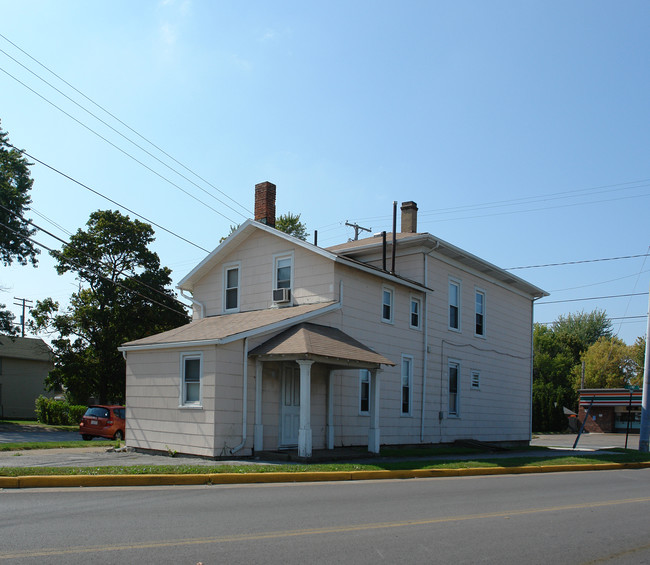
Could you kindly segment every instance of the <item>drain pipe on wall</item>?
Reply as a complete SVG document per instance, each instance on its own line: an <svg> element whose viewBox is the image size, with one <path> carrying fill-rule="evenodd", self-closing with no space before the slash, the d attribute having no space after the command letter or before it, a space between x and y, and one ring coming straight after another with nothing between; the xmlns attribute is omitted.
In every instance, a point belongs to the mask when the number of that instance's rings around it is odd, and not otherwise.
<svg viewBox="0 0 650 565"><path fill-rule="evenodd" d="M242 442L238 445L230 450L230 455L235 454L243 448L247 439L247 411L248 369L248 350L249 346L248 342L249 338L248 337L244 339L243 350L243 394L242 425Z"/></svg>
<svg viewBox="0 0 650 565"><path fill-rule="evenodd" d="M425 417L426 395L427 374L428 360L428 294L425 290L424 295L422 316L424 321L423 334L423 371L422 394L421 423L420 442L424 444L425 430ZM427 263L428 254L424 254L424 286L428 289L428 261Z"/></svg>
<svg viewBox="0 0 650 565"><path fill-rule="evenodd" d="M196 300L190 295L185 293L184 289L180 289L180 292L181 296L188 300L192 302L192 304L198 307L200 312L200 319L202 319L206 316L204 314L205 310L204 305L200 302Z"/></svg>

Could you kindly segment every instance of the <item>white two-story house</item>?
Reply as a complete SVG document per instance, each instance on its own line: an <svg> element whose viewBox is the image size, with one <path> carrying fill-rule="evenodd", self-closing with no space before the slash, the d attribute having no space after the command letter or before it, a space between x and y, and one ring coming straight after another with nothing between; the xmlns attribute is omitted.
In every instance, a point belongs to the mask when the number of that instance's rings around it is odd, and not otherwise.
<svg viewBox="0 0 650 565"><path fill-rule="evenodd" d="M122 345L127 365L127 445L141 450L174 451L212 457L296 448L301 457L310 457L314 449L367 445L370 452L378 453L381 445L425 444L467 439L514 444L529 442L531 430L532 348L533 302L547 293L521 279L430 234L417 232L417 207L412 201L402 204L401 233L389 233L324 249L275 230L275 186L269 182L256 185L255 220L247 220L177 285L193 304L193 320L183 327Z"/></svg>

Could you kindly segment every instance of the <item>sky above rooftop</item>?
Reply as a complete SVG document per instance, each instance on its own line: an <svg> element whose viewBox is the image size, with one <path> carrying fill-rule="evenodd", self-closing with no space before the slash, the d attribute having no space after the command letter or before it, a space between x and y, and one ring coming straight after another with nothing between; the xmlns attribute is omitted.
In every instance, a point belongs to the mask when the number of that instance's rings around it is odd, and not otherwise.
<svg viewBox="0 0 650 565"><path fill-rule="evenodd" d="M297 212L322 247L342 243L355 234L345 221L376 231L391 230L393 201L415 201L419 209L418 227L503 268L526 267L511 272L552 294L535 307L536 322L551 322L560 314L602 308L612 317L615 331L628 343L645 334L650 268L647 217L650 206L650 3L644 1L481 1L233 2L184 0L111 2L0 0L0 120L12 143L86 187L37 162L33 167L33 222L64 239L84 226L93 210L118 207L89 188L160 225L153 247L178 283L234 226L252 216L254 184L267 180L277 184L277 213ZM14 297L37 301L49 296L64 303L77 286L73 277L56 275L53 261L43 251L38 267L0 267L0 300L19 316ZM61 243L42 233L34 239L57 249Z"/></svg>

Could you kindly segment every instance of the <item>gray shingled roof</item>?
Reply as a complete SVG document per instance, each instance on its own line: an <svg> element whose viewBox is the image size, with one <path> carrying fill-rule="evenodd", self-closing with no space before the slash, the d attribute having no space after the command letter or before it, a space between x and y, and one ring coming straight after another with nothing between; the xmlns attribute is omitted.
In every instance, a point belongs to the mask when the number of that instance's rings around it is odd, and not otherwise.
<svg viewBox="0 0 650 565"><path fill-rule="evenodd" d="M222 343L236 339L241 339L251 332L262 329L273 329L274 325L289 323L292 319L299 318L300 322L305 315L309 317L319 315L338 303L327 302L325 303L310 304L284 308L275 308L207 317L168 331L137 340L124 343L120 349L181 346L189 344L201 345L201 343Z"/></svg>
<svg viewBox="0 0 650 565"><path fill-rule="evenodd" d="M46 343L41 338L24 338L18 337L14 338L7 336L0 336L0 357L16 358L39 361L51 361L52 357L52 352Z"/></svg>
<svg viewBox="0 0 650 565"><path fill-rule="evenodd" d="M331 327L305 322L296 325L280 333L254 349L250 352L250 356L274 356L282 358L331 360L335 365L337 361L352 361L366 364L381 365L381 364L394 366L393 362L372 350L339 329Z"/></svg>

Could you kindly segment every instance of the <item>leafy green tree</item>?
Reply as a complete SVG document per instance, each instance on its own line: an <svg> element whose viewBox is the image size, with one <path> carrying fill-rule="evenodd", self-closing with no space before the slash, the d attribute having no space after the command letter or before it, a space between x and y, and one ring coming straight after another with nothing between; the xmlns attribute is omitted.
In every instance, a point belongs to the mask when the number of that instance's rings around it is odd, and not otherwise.
<svg viewBox="0 0 650 565"><path fill-rule="evenodd" d="M616 337L607 338L602 336L583 353L582 360L585 364L585 379L584 388L621 388L629 384L636 376L636 367L631 357L632 350L623 341ZM577 391L581 385L581 367L575 366L574 371L574 385Z"/></svg>
<svg viewBox="0 0 650 565"><path fill-rule="evenodd" d="M536 324L534 330L533 393L533 426L536 431L560 431L567 426L563 412L564 406L577 412L577 399L576 374L580 373L582 355L601 338L612 339L613 335L611 322L604 311L597 309L588 313L583 312L561 316L549 327Z"/></svg>
<svg viewBox="0 0 650 565"><path fill-rule="evenodd" d="M639 336L630 348L630 356L635 368L636 376L632 379L631 384L639 386L643 386L643 380L645 360L646 340L645 336Z"/></svg>
<svg viewBox="0 0 650 565"><path fill-rule="evenodd" d="M304 241L306 240L309 235L307 232L306 225L300 221L300 214L295 214L289 213L278 216L276 220L275 228Z"/></svg>
<svg viewBox="0 0 650 565"><path fill-rule="evenodd" d="M30 226L24 216L29 209L32 200L29 195L33 182L31 178L29 168L30 164L19 151L10 146L8 134L0 128L0 228L0 260L6 265L11 265L14 260L23 265L29 263L36 264L38 251L29 239L36 230Z"/></svg>
<svg viewBox="0 0 650 565"><path fill-rule="evenodd" d="M17 334L17 328L14 323L14 314L7 310L5 310L6 306L4 304L0 304L0 334L8 335L12 336Z"/></svg>
<svg viewBox="0 0 650 565"><path fill-rule="evenodd" d="M52 342L55 356L55 367L47 379L50 388L66 387L70 402L84 404L91 395L101 402L123 402L125 391L125 361L117 349L122 343L177 327L189 321L188 315L172 291L167 288L171 283L170 270L161 266L157 254L148 249L155 237L151 226L123 215L116 211L98 211L91 214L86 231L80 230L70 238L70 243L52 254L57 260L57 273L75 272L80 284L79 290L72 295L69 307L64 311L50 298L37 302L31 313L33 321L30 326L35 331L50 331L56 335Z"/></svg>
<svg viewBox="0 0 650 565"><path fill-rule="evenodd" d="M0 128L0 261L6 266L11 265L14 260L23 266L29 263L35 266L37 262L36 257L38 251L29 239L36 230L31 228L24 216L29 209L31 199L29 194L33 183L29 169L30 164L19 151L10 146L8 134ZM6 310L6 305L0 303L0 334L15 335L17 331L13 322L14 316L10 311Z"/></svg>

